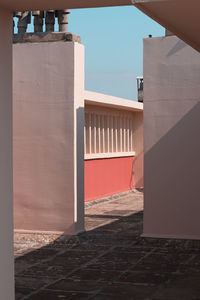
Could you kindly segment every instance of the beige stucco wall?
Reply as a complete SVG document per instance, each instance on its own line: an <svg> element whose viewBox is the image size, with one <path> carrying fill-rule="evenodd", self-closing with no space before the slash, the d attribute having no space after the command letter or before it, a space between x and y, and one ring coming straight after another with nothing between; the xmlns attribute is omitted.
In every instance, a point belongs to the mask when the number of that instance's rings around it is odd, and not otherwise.
<svg viewBox="0 0 200 300"><path fill-rule="evenodd" d="M135 146L134 144L136 154L135 156L134 163L134 167L133 172L134 170L134 176L135 188L143 188L144 186L144 143L143 138L144 134L143 129L143 111L133 112L133 118L135 131L134 134L134 140Z"/></svg>
<svg viewBox="0 0 200 300"><path fill-rule="evenodd" d="M144 207L144 236L150 236L188 238L200 238L200 220L199 216L200 204L199 174L200 170L200 159L199 161L200 147L199 131L200 125L200 54L187 45L176 37L167 37L148 39L144 39L144 157L145 166L144 171L145 204Z"/></svg>
<svg viewBox="0 0 200 300"><path fill-rule="evenodd" d="M13 192L12 183L12 45L11 41L12 25L12 15L7 11L0 9L0 83L0 159L0 166L1 164L0 173L0 232L1 244L0 267L0 299L9 300L14 299L14 291L13 244L13 211L12 196Z"/></svg>
<svg viewBox="0 0 200 300"><path fill-rule="evenodd" d="M14 45L13 57L14 71L14 111L13 115L14 119L14 223L15 229L41 231L60 231L66 234L84 230L83 218L84 214L83 197L84 180L83 173L83 163L78 161L83 159L83 138L79 139L79 133L83 130L84 114L83 110L84 104L84 47L78 43L68 42L56 42L50 43L18 44ZM80 183L78 191L77 179ZM77 116L80 121L77 126ZM78 148L75 146L78 139Z"/></svg>

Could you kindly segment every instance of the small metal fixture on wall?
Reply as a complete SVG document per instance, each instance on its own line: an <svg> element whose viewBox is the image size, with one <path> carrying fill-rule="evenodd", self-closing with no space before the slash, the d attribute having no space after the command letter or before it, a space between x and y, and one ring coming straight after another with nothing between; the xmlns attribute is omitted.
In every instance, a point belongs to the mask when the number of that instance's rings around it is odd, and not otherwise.
<svg viewBox="0 0 200 300"><path fill-rule="evenodd" d="M43 31L43 26L45 23L45 32L55 32L55 21L57 17L59 28L59 32L68 32L68 15L70 14L70 10L69 9L65 9L63 10L58 10L36 11L14 12L13 16L14 18L18 18L17 25L17 30L18 30L17 34L22 34L26 33L28 25L29 24L31 24L32 16L33 16L34 33L42 33ZM13 19L13 30L14 32L15 23L15 19Z"/></svg>
<svg viewBox="0 0 200 300"><path fill-rule="evenodd" d="M143 78L142 76L138 76L137 79L137 88L138 102L143 102Z"/></svg>

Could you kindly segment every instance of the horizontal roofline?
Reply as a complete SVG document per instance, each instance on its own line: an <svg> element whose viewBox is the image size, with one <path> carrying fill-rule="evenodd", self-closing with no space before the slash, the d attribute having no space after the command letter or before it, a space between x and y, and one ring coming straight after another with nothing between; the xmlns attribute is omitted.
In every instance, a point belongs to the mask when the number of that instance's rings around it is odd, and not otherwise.
<svg viewBox="0 0 200 300"><path fill-rule="evenodd" d="M130 100L123 98L112 96L100 93L88 91L85 91L84 95L85 103L86 104L90 104L104 106L118 108L126 110L139 111L143 111L143 103L138 102L133 100Z"/></svg>

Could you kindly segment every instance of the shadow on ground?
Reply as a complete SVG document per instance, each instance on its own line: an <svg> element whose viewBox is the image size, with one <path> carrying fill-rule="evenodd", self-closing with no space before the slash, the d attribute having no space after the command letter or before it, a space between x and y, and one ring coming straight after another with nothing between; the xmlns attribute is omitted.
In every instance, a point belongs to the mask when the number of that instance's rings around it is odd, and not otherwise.
<svg viewBox="0 0 200 300"><path fill-rule="evenodd" d="M143 213L142 211L132 213L128 215L118 214L118 209L102 214L88 214L89 222L106 219L109 223L68 239L62 236L45 246L34 250L28 245L24 255L20 257L20 244L16 244L17 249L16 266L16 300L28 299L35 300L89 299L104 300L120 299L135 300L185 300L200 299L200 241L188 241L156 239L145 239L141 237Z"/></svg>

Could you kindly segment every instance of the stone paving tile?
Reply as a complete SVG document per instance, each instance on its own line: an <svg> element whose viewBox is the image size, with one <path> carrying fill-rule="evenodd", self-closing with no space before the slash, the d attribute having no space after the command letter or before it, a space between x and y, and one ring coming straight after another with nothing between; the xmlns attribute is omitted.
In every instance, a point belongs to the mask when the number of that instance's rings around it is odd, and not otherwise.
<svg viewBox="0 0 200 300"><path fill-rule="evenodd" d="M15 300L20 300L24 297L29 295L34 292L34 290L29 288L21 288L17 286L17 285L16 283L15 294Z"/></svg>
<svg viewBox="0 0 200 300"><path fill-rule="evenodd" d="M15 233L16 279L16 300L23 300L27 299L34 300L80 299L113 300L200 300L200 241L176 240L142 238L143 200L143 193L136 191L97 200L86 205L86 215L85 219L87 232L71 237L55 235Z"/></svg>
<svg viewBox="0 0 200 300"><path fill-rule="evenodd" d="M45 277L41 277L39 278L35 276L34 278L34 274L31 276L16 276L15 279L15 283L18 288L25 289L39 289L48 284L48 285L52 283L53 283L54 279Z"/></svg>
<svg viewBox="0 0 200 300"><path fill-rule="evenodd" d="M48 289L57 291L76 292L80 292L95 293L104 286L104 283L102 281L94 280L82 280L76 279L72 280L72 279L67 278L57 282L54 284L48 286Z"/></svg>
<svg viewBox="0 0 200 300"><path fill-rule="evenodd" d="M126 296L126 298L123 296L116 295L112 295L104 294L100 293L100 294L94 296L88 299L103 300L126 300L124 299L128 300L132 300L135 298L131 297L127 298Z"/></svg>
<svg viewBox="0 0 200 300"><path fill-rule="evenodd" d="M89 251L87 250L92 251L96 251L96 253L103 252L107 251L108 250L113 248L113 246L112 244L109 248L107 245L99 244L89 243L84 242L78 245L73 248L75 251L78 248L79 251Z"/></svg>
<svg viewBox="0 0 200 300"><path fill-rule="evenodd" d="M100 246L104 245L105 246L110 247L114 245L119 246L126 245L130 245L134 243L136 241L134 241L132 236L124 236L123 234L119 235L115 234L110 235L106 234L101 234L101 232L97 232L91 231L93 232L87 232L86 236L85 234L85 239L87 239L87 242L91 244L95 244Z"/></svg>
<svg viewBox="0 0 200 300"><path fill-rule="evenodd" d="M176 254L176 255L171 254L167 255L165 254L153 253L142 260L135 268L135 270L147 270L156 271L160 269L160 266L162 266L162 271L166 270L175 271L179 268L181 264L184 264L188 257L188 256L183 254L179 255Z"/></svg>
<svg viewBox="0 0 200 300"><path fill-rule="evenodd" d="M70 276L68 276L68 278L82 280L87 280L106 281L111 281L119 277L123 274L121 271L115 271L113 274L113 270L101 270L97 268L95 269L91 269L90 266L88 266L86 267L81 269L77 271Z"/></svg>
<svg viewBox="0 0 200 300"><path fill-rule="evenodd" d="M152 286L159 285L165 282L171 278L172 276L172 274L168 272L169 273L162 273L161 271L158 273L150 271L134 271L134 269L123 273L123 275L118 278L118 282L124 283L122 282L133 283L134 285L145 286Z"/></svg>
<svg viewBox="0 0 200 300"><path fill-rule="evenodd" d="M121 246L116 246L114 249L115 252L120 252L125 253L123 252L129 253L127 252L135 253L148 254L153 251L152 250L156 251L153 248L149 247L142 247L138 246L133 243L131 245Z"/></svg>
<svg viewBox="0 0 200 300"><path fill-rule="evenodd" d="M25 256L22 260L22 257L17 258L19 257L15 258L15 274L17 275L26 270L30 268L31 266L32 268L33 263L30 263L27 259L27 262Z"/></svg>
<svg viewBox="0 0 200 300"><path fill-rule="evenodd" d="M34 300L77 300L88 299L88 294L86 293L71 292L57 291L47 290L43 290L38 294L34 294L27 299Z"/></svg>
<svg viewBox="0 0 200 300"><path fill-rule="evenodd" d="M110 221L109 219L105 219L103 223L102 220L103 222L102 218L96 218L92 220L90 219L92 218L88 218L86 217L85 219L87 231L92 231L90 230L96 229L105 225L109 224L110 222L117 221L117 219Z"/></svg>
<svg viewBox="0 0 200 300"><path fill-rule="evenodd" d="M162 288L156 292L153 296L152 300L181 300L200 300L200 280L199 276L195 277L192 274L188 276L183 275L181 276L174 276L173 280L172 280Z"/></svg>
<svg viewBox="0 0 200 300"><path fill-rule="evenodd" d="M60 266L49 263L40 263L39 265L35 265L31 267L26 269L19 273L20 276L24 276L33 277L37 276L39 281L41 277L43 278L45 277L57 279L55 278L61 278L64 276L66 276L71 273L72 269L72 265L70 266L64 264ZM78 266L74 265L73 268L74 269Z"/></svg>
<svg viewBox="0 0 200 300"><path fill-rule="evenodd" d="M113 283L104 288L101 292L107 295L114 296L123 296L125 300L126 299L139 300L144 300L151 299L151 297L156 290L156 287L148 286L138 286L134 285L131 283Z"/></svg>
<svg viewBox="0 0 200 300"><path fill-rule="evenodd" d="M73 249L74 250L67 251L62 254L57 255L52 261L51 259L51 264L55 265L59 265L62 266L63 264L69 266L73 266L77 267L90 261L96 256L98 255L98 252L89 250L86 252L81 251Z"/></svg>

